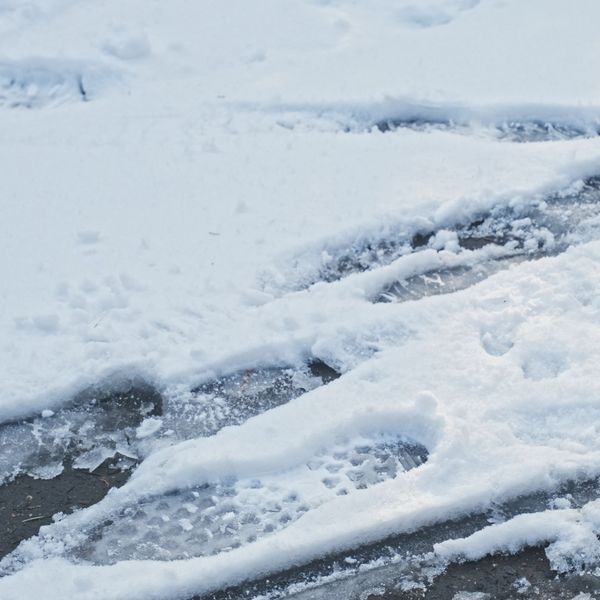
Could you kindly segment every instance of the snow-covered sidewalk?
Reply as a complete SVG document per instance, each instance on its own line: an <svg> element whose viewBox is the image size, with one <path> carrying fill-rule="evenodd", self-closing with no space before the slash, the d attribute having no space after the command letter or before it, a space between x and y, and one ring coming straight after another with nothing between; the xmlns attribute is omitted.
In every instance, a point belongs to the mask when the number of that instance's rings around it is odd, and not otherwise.
<svg viewBox="0 0 600 600"><path fill-rule="evenodd" d="M343 374L325 387L299 381L290 401L209 437L176 435L153 416L138 431L146 457L127 484L96 505L51 524L4 561L0 598L10 600L41 594L50 599L183 598L460 514L577 477L600 475L600 449L597 432L600 350L600 209L593 177L600 173L600 89L593 76L600 57L596 28L600 7L593 1L439 0L359 3L352 0L166 3L65 0L0 5L0 277L0 421L56 411L85 388L137 378L158 387L168 403L198 402L191 388L231 373L274 368L300 369L318 359ZM77 549L93 528L133 506L208 486L232 485L257 505L294 497L296 515L244 544L175 561L140 561L136 555L85 562ZM595 504L582 511L549 511L513 525L441 547L440 554L520 546L535 541L552 541L556 565L577 547L572 521L586 539L597 531ZM320 469L352 473L348 461L365 446L378 455L381 479L347 489L313 474ZM399 439L426 449L426 461L391 471L389 460ZM466 276L453 293L439 294L449 272ZM178 534L196 536L192 519L179 515ZM422 288L413 301L401 291L418 280ZM391 289L404 302L379 302ZM546 521L552 534L538 535Z"/></svg>

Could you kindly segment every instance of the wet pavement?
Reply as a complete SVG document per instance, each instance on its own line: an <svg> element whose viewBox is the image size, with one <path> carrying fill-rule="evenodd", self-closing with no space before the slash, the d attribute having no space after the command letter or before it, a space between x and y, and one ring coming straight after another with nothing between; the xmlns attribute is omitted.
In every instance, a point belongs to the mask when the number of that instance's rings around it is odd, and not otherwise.
<svg viewBox="0 0 600 600"><path fill-rule="evenodd" d="M571 600L580 594L590 594L591 598L596 598L600 590L600 577L591 574L558 576L550 567L543 548L536 547L527 549L515 555L492 555L478 561L452 565L441 575L436 578L426 590L418 589L410 591L392 590L380 594L375 592L367 596L366 600L525 600L531 599L544 600ZM590 600L585 596L577 600Z"/></svg>
<svg viewBox="0 0 600 600"><path fill-rule="evenodd" d="M53 515L61 512L66 514L91 505L101 500L111 488L123 485L130 476L131 470L120 470L117 465L106 461L92 473L66 466L61 474L51 479L35 479L28 475L22 475L10 482L0 486L0 558L5 556L17 547L20 542L38 533L40 527L53 521Z"/></svg>

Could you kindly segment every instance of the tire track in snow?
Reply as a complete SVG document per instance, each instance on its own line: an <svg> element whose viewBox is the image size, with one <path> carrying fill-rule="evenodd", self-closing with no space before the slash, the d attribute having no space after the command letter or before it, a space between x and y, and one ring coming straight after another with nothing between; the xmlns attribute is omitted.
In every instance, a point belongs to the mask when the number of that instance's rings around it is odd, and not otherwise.
<svg viewBox="0 0 600 600"><path fill-rule="evenodd" d="M406 226L378 235L365 236L346 245L342 243L321 250L320 266L309 268L305 274L278 285L285 291L302 290L323 282L334 285L363 287L366 296L377 302L416 300L425 296L454 292L471 286L512 265L562 253L570 246L597 238L600 233L600 178L590 178L571 189L523 203L498 205L485 212L476 213L467 222L447 223L436 227L432 221L426 221L420 225ZM298 256L297 262L312 264L314 260Z"/></svg>

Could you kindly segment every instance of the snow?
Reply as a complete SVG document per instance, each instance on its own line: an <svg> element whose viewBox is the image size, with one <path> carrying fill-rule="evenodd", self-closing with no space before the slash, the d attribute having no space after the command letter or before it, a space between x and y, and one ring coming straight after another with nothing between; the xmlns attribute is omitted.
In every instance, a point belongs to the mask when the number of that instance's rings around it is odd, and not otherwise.
<svg viewBox="0 0 600 600"><path fill-rule="evenodd" d="M0 598L23 599L23 590L51 599L181 598L311 560L322 554L427 525L575 477L600 475L597 418L600 311L600 224L593 200L580 211L559 202L576 196L600 165L600 89L593 78L600 56L597 1L580 0L576 10L565 0L443 0L403 1L306 0L245 2L84 2L78 0L33 1L0 5L0 164L0 275L0 420L35 417L33 432L52 432L63 445L78 434L68 429L82 414L61 418L61 407L84 390L134 380L155 384L174 409L133 424L137 456L144 459L128 483L96 505L55 521L3 562ZM201 548L175 561L145 560L124 550L113 560L81 560L80 548L89 530L117 514L127 526L127 511L141 503L156 505L169 493L182 500L162 520L182 536L193 534L206 514L198 505L204 487L227 490L261 508L297 493L293 515L254 540L229 548L227 510L210 527L213 553ZM581 509L560 504L435 546L440 559L472 558L549 541L548 553L556 569L572 568L582 546L595 553L599 507L593 502ZM223 389L194 396L189 389L238 372L291 369L292 391L280 401L234 418L221 404ZM376 452L399 440L426 449L426 462L390 470L399 449L348 478L361 444ZM121 430L77 458L79 467L92 469L107 456L132 451ZM490 232L513 241L468 248L460 244L473 221L489 218ZM349 251L391 240L361 266L340 273L339 262ZM341 379L320 386L304 367L317 358L342 372ZM21 467L18 456L2 456L3 477ZM421 286L410 298L397 283L418 281ZM41 477L57 475L61 462L45 465ZM24 436L15 453L26 452L36 440ZM410 240L432 234L416 252ZM413 301L376 302L387 289L388 299Z"/></svg>
<svg viewBox="0 0 600 600"><path fill-rule="evenodd" d="M575 567L584 568L596 565L600 546L598 545L599 507L598 501L593 501L583 506L580 510L566 509L519 515L504 523L490 526L472 534L469 538L449 540L436 545L435 550L437 554L447 560L453 555L459 555L463 558L476 559L490 553L503 551L513 552L527 545L537 545L543 542L551 542L546 551L552 567L559 572L567 572Z"/></svg>

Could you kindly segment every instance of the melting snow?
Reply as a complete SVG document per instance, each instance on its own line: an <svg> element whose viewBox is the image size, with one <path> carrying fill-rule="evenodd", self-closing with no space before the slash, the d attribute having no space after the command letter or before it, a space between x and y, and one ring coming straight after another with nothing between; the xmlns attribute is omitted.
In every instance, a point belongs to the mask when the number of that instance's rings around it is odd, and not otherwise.
<svg viewBox="0 0 600 600"><path fill-rule="evenodd" d="M97 504L55 520L1 561L0 598L22 600L24 595L77 600L181 598L206 593L459 517L481 513L526 494L549 493L566 481L599 476L600 256L599 230L600 100L592 75L598 67L598 2L491 0L378 0L373 6L352 0L231 3L84 2L77 0L33 1L0 5L0 118L2 125L0 348L0 478L4 483L24 473L40 478L55 478L67 464L90 471L117 455L133 470L130 481ZM555 570L595 569L600 561L596 492L583 502L565 500L508 516L428 545L434 565L542 543Z"/></svg>

